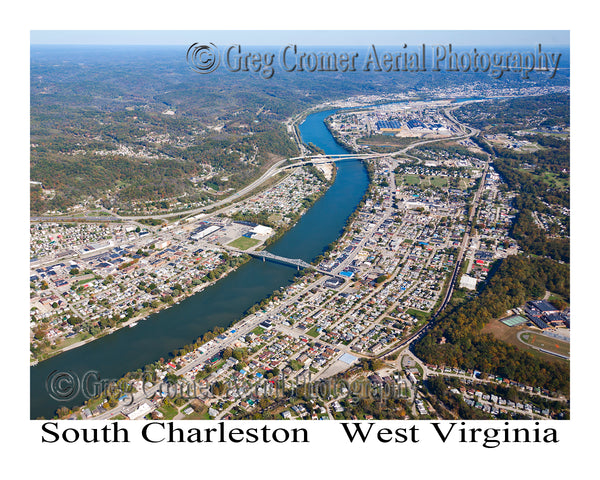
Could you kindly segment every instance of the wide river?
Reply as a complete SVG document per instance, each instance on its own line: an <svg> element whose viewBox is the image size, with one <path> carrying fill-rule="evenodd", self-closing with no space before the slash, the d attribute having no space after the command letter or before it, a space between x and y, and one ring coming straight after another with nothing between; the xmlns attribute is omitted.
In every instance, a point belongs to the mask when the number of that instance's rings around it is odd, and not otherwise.
<svg viewBox="0 0 600 480"><path fill-rule="evenodd" d="M124 373L138 369L163 357L168 358L169 352L188 344L216 326L226 327L241 318L244 311L280 287L288 284L293 280L295 268L253 259L222 280L176 305L151 316L133 328L125 328L75 349L63 353L30 368L30 415L32 419L40 417L52 418L59 407L81 405L86 399L81 392L64 402L53 399L46 389L47 378L56 379L62 371L82 379L86 372L95 371L100 379L119 379ZM322 253L329 244L339 237L347 219L356 208L368 187L368 177L364 165L357 160L337 162L338 168L336 180L327 192L300 220L297 224L269 249L273 254L310 261ZM324 119L335 111L331 110L310 115L299 127L303 142L311 142L321 148L328 154L344 154L348 152L335 141L325 126Z"/></svg>

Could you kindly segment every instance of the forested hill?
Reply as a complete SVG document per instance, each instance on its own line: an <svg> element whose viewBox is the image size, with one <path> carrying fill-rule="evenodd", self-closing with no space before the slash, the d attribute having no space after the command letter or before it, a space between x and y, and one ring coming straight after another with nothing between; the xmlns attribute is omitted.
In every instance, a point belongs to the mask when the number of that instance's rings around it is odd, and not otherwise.
<svg viewBox="0 0 600 480"><path fill-rule="evenodd" d="M523 304L530 299L542 298L546 290L552 291L568 299L570 285L568 265L561 264L545 258L529 258L522 256L510 256L502 260L481 294L469 300L443 315L429 333L415 345L415 353L427 363L476 369L489 374L495 374L524 383L567 393L569 389L569 364L543 362L530 353L518 349L480 331L491 320L505 315L508 310ZM442 337L447 341L440 345Z"/></svg>

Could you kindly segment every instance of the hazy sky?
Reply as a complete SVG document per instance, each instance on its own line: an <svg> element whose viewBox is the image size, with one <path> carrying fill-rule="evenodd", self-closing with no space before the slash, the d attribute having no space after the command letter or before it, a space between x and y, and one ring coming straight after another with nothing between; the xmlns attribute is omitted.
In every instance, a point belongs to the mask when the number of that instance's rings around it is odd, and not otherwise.
<svg viewBox="0 0 600 480"><path fill-rule="evenodd" d="M413 30L398 31L380 30L347 31L341 30L293 30L283 31L269 30L255 31L241 30L235 31L213 30L196 31L136 30L32 30L30 36L31 44L87 44L110 45L188 45L195 42L222 44L271 45L285 45L292 43L303 45L361 45L376 44L381 45L416 44L495 45L532 45L540 43L544 45L570 45L570 35L568 30L496 30L492 31L460 30L417 31Z"/></svg>

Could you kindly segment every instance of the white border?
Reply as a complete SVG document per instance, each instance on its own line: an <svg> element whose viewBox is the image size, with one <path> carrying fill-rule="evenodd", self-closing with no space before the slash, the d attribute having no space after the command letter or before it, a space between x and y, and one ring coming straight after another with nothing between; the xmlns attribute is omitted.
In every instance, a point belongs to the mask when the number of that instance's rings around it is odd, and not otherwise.
<svg viewBox="0 0 600 480"><path fill-rule="evenodd" d="M26 471L47 478L97 478L113 475L239 476L243 478L368 477L385 474L401 477L418 474L430 479L434 473L444 478L497 478L553 475L566 476L574 469L586 471L596 450L593 440L597 426L595 407L598 390L595 384L592 352L598 349L588 328L597 334L597 314L590 304L597 296L593 280L596 276L594 225L597 215L593 205L598 189L598 169L593 140L597 139L595 118L587 114L594 97L598 61L594 35L597 31L590 10L555 1L534 5L512 0L487 4L483 2L392 2L388 4L347 1L333 4L312 0L292 4L280 1L258 2L138 2L109 1L87 3L61 0L50 2L30 2L20 6L17 20L11 10L4 11L9 30L3 31L3 85L4 101L3 130L4 176L2 197L5 214L2 241L5 266L2 277L5 367L4 405L2 437L10 445L4 457ZM28 352L20 347L28 337L23 305L28 305L26 272L22 260L28 258L28 191L22 187L28 180L29 29L177 29L196 30L203 29L415 29L438 30L459 29L571 29L572 80L572 214L573 258L572 262L574 334L576 341L572 364L572 420L558 424L562 442L557 446L505 446L493 449L432 445L413 449L408 445L351 445L340 440L340 430L321 424L309 427L321 435L310 445L287 448L269 446L191 445L149 446L143 443L117 447L76 444L68 447L41 445L39 422L28 421ZM14 378L21 380L15 387L11 382ZM383 422L396 428L396 422ZM25 459L16 452L25 452Z"/></svg>

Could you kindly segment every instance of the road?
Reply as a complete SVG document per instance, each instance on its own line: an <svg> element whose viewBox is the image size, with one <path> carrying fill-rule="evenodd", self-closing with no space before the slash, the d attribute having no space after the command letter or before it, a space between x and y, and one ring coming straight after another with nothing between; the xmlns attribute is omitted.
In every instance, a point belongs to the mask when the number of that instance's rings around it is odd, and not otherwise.
<svg viewBox="0 0 600 480"><path fill-rule="evenodd" d="M188 217L227 205L243 197L256 189L262 184L274 176L289 169L311 163L315 160L321 160L317 163L329 163L354 158L381 156L383 154L349 154L347 155L334 155L330 156L316 155L304 155L296 157L286 158L275 163L260 177L255 181L226 198L209 205L188 210L161 214L145 215L119 215L106 210L111 215L93 217L91 216L39 216L31 217L30 220L36 222L59 221L93 221L110 222L137 221L147 219L167 219L173 217L182 215ZM283 166L286 162L300 160L297 164Z"/></svg>
<svg viewBox="0 0 600 480"><path fill-rule="evenodd" d="M443 300L438 309L427 324L426 324L409 337L393 348L380 355L380 358L390 355L399 350L409 345L415 340L422 337L434 325L437 318L447 305L452 295L460 271L463 258L470 241L470 232L474 217L485 183L485 174L487 171L488 166L487 162L485 168L482 174L480 185L474 197L473 203L466 227L465 233L462 240L457 257L454 269L451 277Z"/></svg>
<svg viewBox="0 0 600 480"><path fill-rule="evenodd" d="M466 230L462 241L454 270L444 299L439 309L428 324L393 349L378 356L384 357L409 344L426 331L434 322L435 317L443 310L450 298L459 272L462 259L465 249L468 245L470 229L482 189L485 183L485 169L480 186L475 195ZM252 315L235 325L235 334L230 334L225 340L211 345L208 350L198 356L191 362L174 372L176 376L181 376L209 360L214 354L230 345L254 330L264 317L257 315ZM184 212L190 216L228 203L252 191L265 181L281 171L281 165L290 160L305 160L308 156L302 156L282 160L271 166L259 179L227 198L209 206ZM149 388L146 392L138 392L134 395L132 403L126 406L127 410L132 410L154 395L161 386L161 382ZM305 292L321 283L324 278L319 278L304 289L287 300L270 312L269 315L274 315L287 306ZM389 155L405 154L409 150L417 146L451 138L444 138L417 142ZM343 263L336 268L336 273L349 264L367 239L365 234L362 242L353 251ZM122 412L124 408L122 404L95 418L101 419L108 419ZM176 214L166 214L162 215L127 217L116 216L116 218L135 220L147 218L167 218ZM464 135L452 139L466 138L477 133L472 130ZM386 156L379 154L368 154L364 155L355 155L352 157L361 157ZM392 209L387 209L386 214L376 228L390 215ZM336 158L329 158L328 161L333 161L345 159L346 155ZM465 128L453 119L451 119L464 132ZM319 160L324 160L322 155L310 156Z"/></svg>

